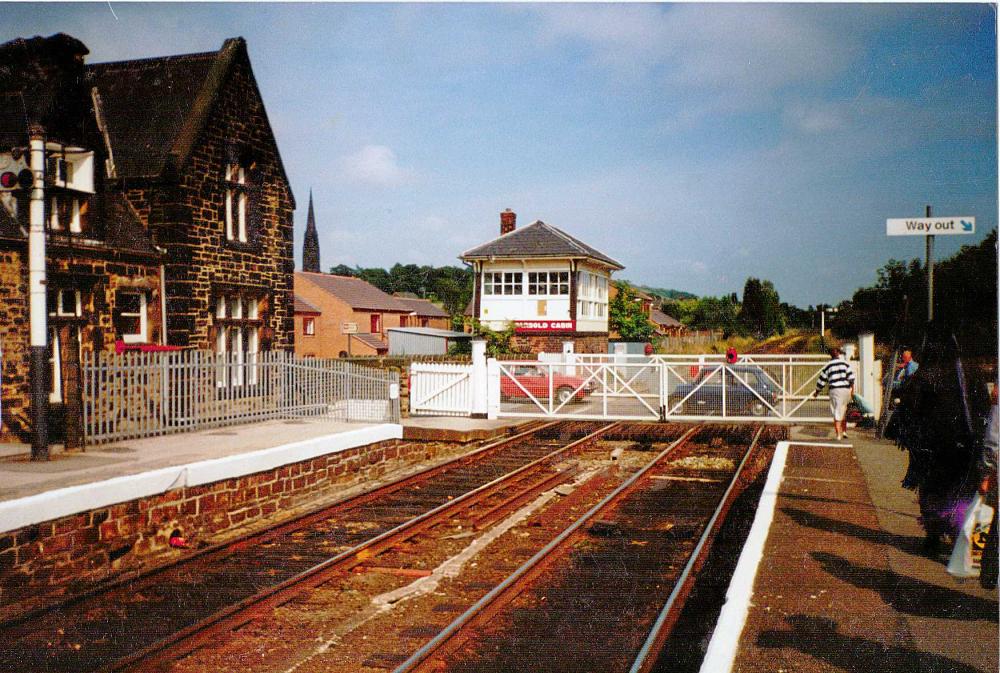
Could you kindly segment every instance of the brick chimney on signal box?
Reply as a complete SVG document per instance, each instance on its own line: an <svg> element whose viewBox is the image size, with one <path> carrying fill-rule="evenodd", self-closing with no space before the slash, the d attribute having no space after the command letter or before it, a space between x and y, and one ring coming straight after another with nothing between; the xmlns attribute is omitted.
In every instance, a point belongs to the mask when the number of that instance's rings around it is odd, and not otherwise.
<svg viewBox="0 0 1000 673"><path fill-rule="evenodd" d="M503 235L514 231L516 227L516 214L508 208L505 211L500 213L500 233Z"/></svg>

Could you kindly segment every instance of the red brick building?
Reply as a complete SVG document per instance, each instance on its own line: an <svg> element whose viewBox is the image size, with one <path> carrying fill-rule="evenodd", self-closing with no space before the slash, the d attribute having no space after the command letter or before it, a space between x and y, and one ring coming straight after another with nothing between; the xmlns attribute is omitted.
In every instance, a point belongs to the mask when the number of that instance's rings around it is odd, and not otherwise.
<svg viewBox="0 0 1000 673"><path fill-rule="evenodd" d="M123 344L162 344L227 352L293 348L293 223L294 199L242 38L226 40L219 51L112 63L85 64L86 46L63 34L45 38L17 39L0 47L0 155L19 155L27 145L30 128L43 130L50 156L46 208L52 401L56 418L65 407L73 414L80 393L75 381L80 351L110 351ZM0 341L4 435L23 438L28 430L27 192L7 193L0 209ZM90 157L91 191L73 190L54 181L56 162L66 157Z"/></svg>

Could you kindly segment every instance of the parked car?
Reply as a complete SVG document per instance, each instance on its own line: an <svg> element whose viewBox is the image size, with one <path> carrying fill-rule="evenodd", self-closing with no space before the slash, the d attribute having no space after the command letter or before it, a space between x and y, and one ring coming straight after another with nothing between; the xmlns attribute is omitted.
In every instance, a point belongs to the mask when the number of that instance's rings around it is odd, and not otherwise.
<svg viewBox="0 0 1000 673"><path fill-rule="evenodd" d="M726 366L725 385L725 398L727 415L749 416L766 416L770 410L768 404L775 405L778 397L775 387L760 367L751 365ZM678 385L675 390L671 392L669 408L673 409L678 403L686 397L681 410L682 414L699 415L722 414L723 393L722 372L713 368L702 369L692 383Z"/></svg>
<svg viewBox="0 0 1000 673"><path fill-rule="evenodd" d="M528 366L516 366L510 370L510 375L501 373L501 396L505 399L522 398L529 399L528 392L537 399L548 399L550 390L549 367ZM584 385L584 378L554 372L552 376L551 389L557 402L561 404L569 400L580 401L595 389L597 382L591 381Z"/></svg>

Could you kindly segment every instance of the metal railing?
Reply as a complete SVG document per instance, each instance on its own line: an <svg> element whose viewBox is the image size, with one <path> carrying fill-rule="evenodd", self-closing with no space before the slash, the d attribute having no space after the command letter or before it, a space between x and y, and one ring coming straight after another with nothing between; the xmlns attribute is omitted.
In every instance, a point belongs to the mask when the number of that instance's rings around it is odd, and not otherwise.
<svg viewBox="0 0 1000 673"><path fill-rule="evenodd" d="M615 356L570 354L562 362L502 361L497 363L499 383L500 416L632 420L745 420L783 422L820 422L829 420L827 400L811 398L819 374L828 357L775 355L749 356L733 364L726 363L723 356Z"/></svg>
<svg viewBox="0 0 1000 673"><path fill-rule="evenodd" d="M291 352L275 351L252 354L221 354L205 351L150 352L86 353L81 356L83 424L86 443L93 444L274 419L314 416L346 421L399 423L398 374L338 360L298 359Z"/></svg>

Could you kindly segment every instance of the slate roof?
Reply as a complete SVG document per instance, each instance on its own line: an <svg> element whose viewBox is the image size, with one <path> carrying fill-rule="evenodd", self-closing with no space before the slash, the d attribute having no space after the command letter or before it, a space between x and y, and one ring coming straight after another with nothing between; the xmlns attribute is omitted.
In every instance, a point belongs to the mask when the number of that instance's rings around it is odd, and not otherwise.
<svg viewBox="0 0 1000 673"><path fill-rule="evenodd" d="M153 177L161 175L168 157L185 127L193 122L192 111L209 75L219 56L219 52L204 53L87 65L87 76L90 84L98 89L111 143L117 174L123 177Z"/></svg>
<svg viewBox="0 0 1000 673"><path fill-rule="evenodd" d="M619 270L625 268L619 262L557 228L539 220L527 226L516 229L489 242L464 252L460 257L463 260L499 258L512 259L541 258L590 258Z"/></svg>
<svg viewBox="0 0 1000 673"><path fill-rule="evenodd" d="M670 327L676 327L683 326L683 323L657 309L652 309L650 317L651 321L661 326Z"/></svg>
<svg viewBox="0 0 1000 673"><path fill-rule="evenodd" d="M354 309L407 313L411 312L410 308L400 300L389 295L363 280L347 276L308 272L295 272L296 280L302 280L307 281L344 302Z"/></svg>
<svg viewBox="0 0 1000 673"><path fill-rule="evenodd" d="M422 317L437 318L447 318L451 315L428 300L419 298L408 298L395 296L395 299L399 302L410 308L410 312Z"/></svg>
<svg viewBox="0 0 1000 673"><path fill-rule="evenodd" d="M252 74L245 39L230 38L216 51L125 61L90 64L86 66L87 88L96 87L107 126L118 178L154 178L184 167L202 131L207 124L232 68L238 60L245 61ZM290 185L279 153L277 153L277 168L286 185ZM251 74L251 88L260 97Z"/></svg>
<svg viewBox="0 0 1000 673"><path fill-rule="evenodd" d="M80 93L78 80L83 57L90 52L82 42L64 33L59 33L48 37L18 38L0 45L0 137L0 145L4 148L24 146L27 142L29 125L37 122L45 125L50 135L54 132L57 136L68 130L65 126L78 127L72 118L73 97Z"/></svg>
<svg viewBox="0 0 1000 673"><path fill-rule="evenodd" d="M298 314L300 313L321 314L322 311L306 300L298 295L294 295L294 313Z"/></svg>
<svg viewBox="0 0 1000 673"><path fill-rule="evenodd" d="M104 225L104 237L98 236L96 241L82 238L80 234L47 230L47 239L50 245L72 245L76 247L99 248L106 247L119 252L156 256L161 256L162 252L157 249L149 233L132 205L122 193L114 190L105 190L98 193L93 202L97 210L93 214L94 219ZM0 207L0 237L10 239L27 240L27 230L14 220L4 207Z"/></svg>

